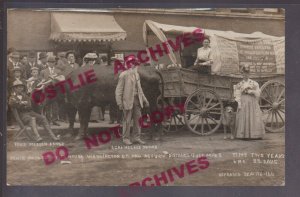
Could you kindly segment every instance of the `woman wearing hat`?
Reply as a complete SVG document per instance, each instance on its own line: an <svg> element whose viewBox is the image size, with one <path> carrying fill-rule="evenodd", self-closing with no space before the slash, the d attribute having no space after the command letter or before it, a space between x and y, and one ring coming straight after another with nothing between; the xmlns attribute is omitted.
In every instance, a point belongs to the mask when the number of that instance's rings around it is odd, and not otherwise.
<svg viewBox="0 0 300 197"><path fill-rule="evenodd" d="M245 139L261 139L264 137L265 131L262 114L258 101L260 94L260 90L259 85L256 81L249 79L250 70L248 65L241 67L241 72L243 76L243 80L235 86L235 99L238 103L238 108L236 118L236 138Z"/></svg>
<svg viewBox="0 0 300 197"><path fill-rule="evenodd" d="M94 66L98 57L96 53L87 53L83 58L83 65L81 66Z"/></svg>

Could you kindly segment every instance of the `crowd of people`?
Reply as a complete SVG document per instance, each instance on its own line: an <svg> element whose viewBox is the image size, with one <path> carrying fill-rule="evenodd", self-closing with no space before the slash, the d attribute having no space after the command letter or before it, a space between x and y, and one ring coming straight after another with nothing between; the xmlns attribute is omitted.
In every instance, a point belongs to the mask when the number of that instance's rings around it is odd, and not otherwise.
<svg viewBox="0 0 300 197"><path fill-rule="evenodd" d="M35 135L37 142L42 140L36 128L36 122L42 125L54 140L60 140L55 136L51 130L50 124L59 126L58 120L63 121L67 121L67 113L63 107L58 107L57 102L52 102L44 106L33 105L30 99L32 91L43 87L43 85L61 77L64 79L73 71L77 69L81 66L92 66L96 64L94 63L107 65L107 59L98 57L97 53L88 53L84 56L82 65L78 65L75 61L75 54L73 51L61 52L55 56L42 52L38 54L38 62L36 53L32 52L20 55L20 53L13 49L9 49L7 58L8 80L8 93L9 97L8 114L8 126L12 121L12 109L16 109L19 114L19 125L26 124L31 127ZM250 71L248 66L241 66L243 80L236 85L235 93L235 98L238 104L236 123L236 138L241 138L252 139L263 138L265 132L262 114L258 103L258 99L260 95L260 90L257 82L249 79L249 75ZM133 140L141 144L146 143L140 139L140 128L138 120L141 115L141 108L149 105L141 87L139 75L137 71L137 66L134 66L120 74L115 97L120 110L123 111L123 142L127 145L131 145L130 134L131 121L133 120ZM208 74L211 74L212 56L209 39L204 39L202 47L197 50L197 56L193 66L189 68ZM105 108L97 107L93 107L90 121L98 122L104 120ZM112 116L110 124L115 122Z"/></svg>
<svg viewBox="0 0 300 197"><path fill-rule="evenodd" d="M14 127L16 123L25 128L25 125L29 125L34 132L37 142L42 140L36 128L36 123L43 125L50 134L54 140L58 140L51 130L50 124L60 126L60 122L68 122L67 113L65 108L59 107L57 101L52 102L45 105L38 105L32 102L31 101L31 93L37 89L42 89L45 85L53 80L65 79L73 71L82 66L98 64L101 65L107 65L107 59L104 55L101 59L96 53L88 53L84 56L82 65L78 65L75 61L75 54L73 51L61 52L57 53L56 56L47 54L46 52L37 53L33 52L25 53L21 53L10 47L7 54L7 95L8 101L7 112L7 120L8 126ZM98 122L104 120L105 109L97 106L92 109L91 121ZM14 111L17 111L17 118ZM111 123L113 123L113 117Z"/></svg>

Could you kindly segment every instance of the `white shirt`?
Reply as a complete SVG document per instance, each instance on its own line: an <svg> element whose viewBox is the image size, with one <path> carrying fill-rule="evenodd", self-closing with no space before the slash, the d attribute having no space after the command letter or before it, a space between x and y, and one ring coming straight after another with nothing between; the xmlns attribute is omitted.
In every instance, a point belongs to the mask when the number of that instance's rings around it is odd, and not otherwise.
<svg viewBox="0 0 300 197"><path fill-rule="evenodd" d="M211 53L211 48L206 48L202 47L198 49L197 52L197 59L200 60L205 61L212 60Z"/></svg>
<svg viewBox="0 0 300 197"><path fill-rule="evenodd" d="M49 70L51 75L55 74L54 71L54 67L52 68L49 67Z"/></svg>

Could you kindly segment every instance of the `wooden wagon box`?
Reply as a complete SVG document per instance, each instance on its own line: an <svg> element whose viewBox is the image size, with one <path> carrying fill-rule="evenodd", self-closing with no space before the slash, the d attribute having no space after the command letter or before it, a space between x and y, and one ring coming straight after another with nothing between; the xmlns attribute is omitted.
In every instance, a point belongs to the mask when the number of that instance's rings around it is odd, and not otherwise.
<svg viewBox="0 0 300 197"><path fill-rule="evenodd" d="M206 74L202 74L199 72L194 70L182 68L174 68L170 69L160 70L163 77L164 93L164 97L187 97L195 91L200 88L213 90L219 95L222 100L229 100L233 98L233 85L237 83L241 79L238 79L226 76L222 76Z"/></svg>

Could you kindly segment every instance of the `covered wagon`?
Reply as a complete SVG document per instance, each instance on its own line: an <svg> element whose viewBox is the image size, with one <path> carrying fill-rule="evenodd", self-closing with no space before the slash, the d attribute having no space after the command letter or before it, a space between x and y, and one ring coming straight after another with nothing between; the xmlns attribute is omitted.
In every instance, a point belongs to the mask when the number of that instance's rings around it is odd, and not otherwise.
<svg viewBox="0 0 300 197"><path fill-rule="evenodd" d="M197 134L202 135L208 135L214 133L221 125L221 120L223 116L224 105L229 103L234 102L234 87L242 78L240 72L241 66L248 65L250 68L250 78L256 81L260 84L261 90L259 101L265 124L267 130L273 132L283 131L285 123L285 86L284 82L285 68L285 38L267 35L260 32L256 32L249 34L245 34L228 31L220 31L207 29L203 29L205 37L209 38L213 62L211 66L211 73L205 74L188 68L195 62L197 49L201 47L201 43L197 43L185 48L181 45L178 51L171 50L166 59L160 59L154 63L160 65L174 65L172 66L158 66L163 79L161 83L162 89L162 94L158 103L163 106L169 103L180 102L184 102L185 112L182 114L178 113L174 113L173 117L164 124L168 131L172 126L178 128L182 125L186 125L188 129ZM200 27L187 27L163 24L148 20L144 22L144 40L147 47L150 42L156 43L153 34L157 41L166 43L167 39L172 39L181 34L194 31Z"/></svg>

